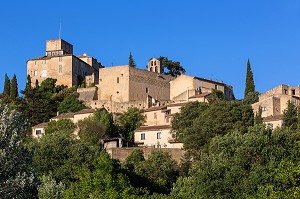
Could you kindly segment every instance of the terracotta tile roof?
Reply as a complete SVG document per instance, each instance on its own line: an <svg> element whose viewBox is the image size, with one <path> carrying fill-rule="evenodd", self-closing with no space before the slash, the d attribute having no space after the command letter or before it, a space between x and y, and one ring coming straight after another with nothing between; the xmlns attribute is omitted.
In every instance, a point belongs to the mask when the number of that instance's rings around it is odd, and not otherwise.
<svg viewBox="0 0 300 199"><path fill-rule="evenodd" d="M171 125L159 125L155 126L142 126L135 130L138 132L148 130L146 131L150 131L153 130L151 131L166 129L171 129Z"/></svg>
<svg viewBox="0 0 300 199"><path fill-rule="evenodd" d="M43 122L45 123L41 123L34 126L31 128L44 128L48 126L48 122Z"/></svg>
<svg viewBox="0 0 300 199"><path fill-rule="evenodd" d="M92 113L96 112L96 109L84 109L78 112L72 113L63 113L59 115L52 118L53 119L59 119L66 118L64 119L73 118L75 114L76 115L85 114Z"/></svg>
<svg viewBox="0 0 300 199"><path fill-rule="evenodd" d="M268 116L263 118L263 121L266 122L275 121L282 120L283 116L283 114L280 115L270 116Z"/></svg>

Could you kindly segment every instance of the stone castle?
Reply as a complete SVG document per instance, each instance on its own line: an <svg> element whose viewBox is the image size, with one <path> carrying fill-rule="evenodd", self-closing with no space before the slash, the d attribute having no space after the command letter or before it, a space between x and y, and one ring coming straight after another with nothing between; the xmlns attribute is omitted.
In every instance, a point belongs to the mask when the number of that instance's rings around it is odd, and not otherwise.
<svg viewBox="0 0 300 199"><path fill-rule="evenodd" d="M223 92L226 100L233 100L233 87L224 83L187 75L182 75L175 77L163 74L163 69L159 60L153 57L147 64L147 70L131 67L128 65L105 67L94 58L89 56L85 53L80 56L73 55L73 46L62 39L46 40L46 52L45 56L31 59L27 61L27 73L31 78L32 86L38 85L47 78L52 78L57 79L57 85L63 85L70 87L85 84L87 88L80 88L76 91L80 94L79 98L92 108L103 108L115 113L126 111L130 107L136 107L146 109L151 107L183 102L194 101L206 101L213 89L217 89Z"/></svg>

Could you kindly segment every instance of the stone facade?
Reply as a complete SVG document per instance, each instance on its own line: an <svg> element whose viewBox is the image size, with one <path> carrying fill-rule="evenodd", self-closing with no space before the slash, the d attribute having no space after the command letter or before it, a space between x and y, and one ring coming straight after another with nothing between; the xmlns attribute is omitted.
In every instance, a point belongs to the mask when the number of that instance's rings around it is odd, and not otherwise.
<svg viewBox="0 0 300 199"><path fill-rule="evenodd" d="M197 77L182 74L178 77L170 82L170 100L174 102L196 101L193 99L198 98L203 98L198 100L199 101L204 101L205 96L206 96L212 92L212 89L216 89L222 91L224 94L225 99L229 101L234 99L233 93L233 89L232 86L222 83L224 82L219 82Z"/></svg>
<svg viewBox="0 0 300 199"><path fill-rule="evenodd" d="M259 95L259 102L252 104L252 107L254 111L256 114L261 106L262 110L262 119L263 117L265 123L267 123L270 127L272 126L273 128L278 126L279 128L282 124L282 118L284 111L287 107L288 101L294 103L298 108L300 104L300 87L296 87L284 85L282 84L266 92Z"/></svg>
<svg viewBox="0 0 300 199"><path fill-rule="evenodd" d="M61 39L54 40L50 40L46 41L46 55L38 58L34 58L27 61L27 75L30 75L32 84L33 87L40 84L43 81L48 78L52 78L57 79L57 85L64 85L70 87L77 85L81 83L80 81L85 81L86 84L89 85L93 83L96 84L99 82L99 68L103 67L97 60L84 54L82 56L76 57L73 53L73 46L67 42Z"/></svg>

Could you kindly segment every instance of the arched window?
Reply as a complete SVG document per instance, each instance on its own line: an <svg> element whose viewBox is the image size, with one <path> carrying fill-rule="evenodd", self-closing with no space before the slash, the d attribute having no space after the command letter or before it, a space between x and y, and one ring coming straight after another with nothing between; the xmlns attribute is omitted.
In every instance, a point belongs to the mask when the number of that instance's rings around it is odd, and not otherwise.
<svg viewBox="0 0 300 199"><path fill-rule="evenodd" d="M158 69L156 65L155 70L155 72L158 72Z"/></svg>
<svg viewBox="0 0 300 199"><path fill-rule="evenodd" d="M153 71L153 67L150 67L150 71Z"/></svg>
<svg viewBox="0 0 300 199"><path fill-rule="evenodd" d="M154 65L156 65L156 61L155 60Z"/></svg>
<svg viewBox="0 0 300 199"><path fill-rule="evenodd" d="M151 61L151 66L153 66L153 61Z"/></svg>

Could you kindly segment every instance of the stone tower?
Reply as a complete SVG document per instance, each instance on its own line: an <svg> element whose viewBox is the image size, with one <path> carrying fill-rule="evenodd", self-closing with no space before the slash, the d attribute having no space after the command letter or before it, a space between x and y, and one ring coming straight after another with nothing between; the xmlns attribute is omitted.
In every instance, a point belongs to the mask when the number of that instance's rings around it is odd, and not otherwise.
<svg viewBox="0 0 300 199"><path fill-rule="evenodd" d="M163 69L159 60L155 58L152 58L148 63L147 67L148 71L159 73L163 73Z"/></svg>

